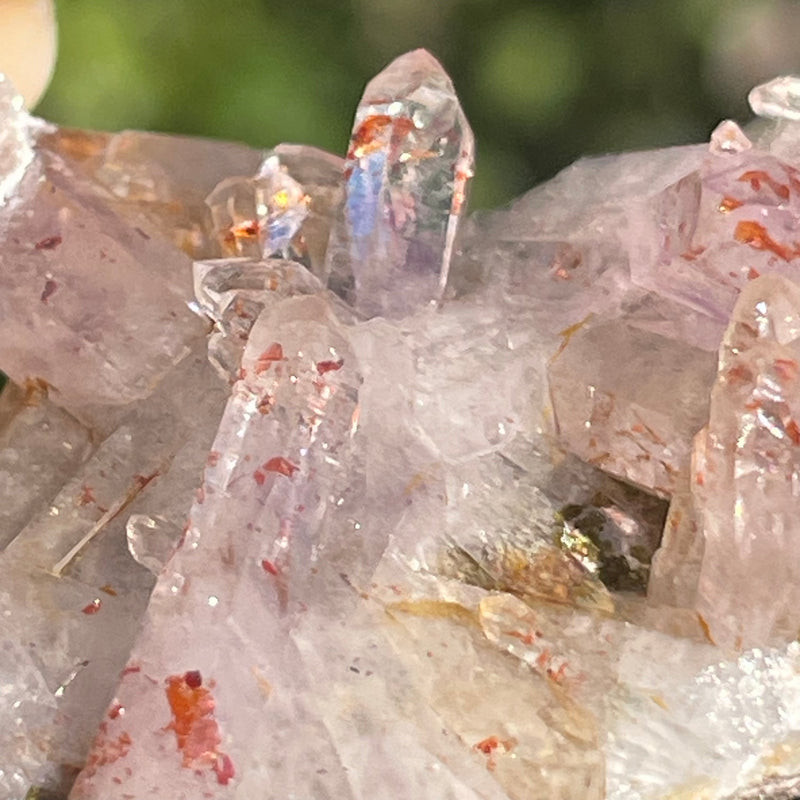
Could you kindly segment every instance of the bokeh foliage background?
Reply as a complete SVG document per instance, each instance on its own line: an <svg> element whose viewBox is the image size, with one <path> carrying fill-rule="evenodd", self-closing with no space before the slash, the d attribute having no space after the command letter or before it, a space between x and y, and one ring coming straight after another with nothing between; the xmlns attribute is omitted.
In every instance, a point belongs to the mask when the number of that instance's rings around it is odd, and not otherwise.
<svg viewBox="0 0 800 800"><path fill-rule="evenodd" d="M341 153L346 147L353 111L366 81L398 53L421 46L432 50L453 77L478 141L478 170L472 194L472 206L497 206L584 154L702 141L723 116L747 121L746 94L751 85L780 73L800 71L800 2L786 0L342 0L56 0L60 32L60 55L54 79L36 113L62 124L111 130L133 127L235 139L263 148L285 140L313 144Z"/></svg>

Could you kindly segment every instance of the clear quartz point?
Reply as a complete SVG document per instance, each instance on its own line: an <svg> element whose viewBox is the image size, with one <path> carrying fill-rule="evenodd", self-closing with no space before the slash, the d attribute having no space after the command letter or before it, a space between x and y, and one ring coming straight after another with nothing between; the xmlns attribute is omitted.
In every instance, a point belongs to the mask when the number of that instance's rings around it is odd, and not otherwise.
<svg viewBox="0 0 800 800"><path fill-rule="evenodd" d="M290 176L278 156L273 154L266 157L254 179L256 209L264 234L264 242L263 255L268 255L287 250L304 221L308 213L309 198L300 184Z"/></svg>
<svg viewBox="0 0 800 800"><path fill-rule="evenodd" d="M731 120L724 120L718 124L711 135L709 148L710 152L719 155L724 154L739 153L752 148L752 144L737 123Z"/></svg>
<svg viewBox="0 0 800 800"><path fill-rule="evenodd" d="M800 76L789 75L781 76L753 88L748 95L748 102L753 112L758 116L763 117L796 121L800 120Z"/></svg>
<svg viewBox="0 0 800 800"><path fill-rule="evenodd" d="M263 250L263 234L258 214L253 179L244 177L234 177L222 180L207 197L206 201L211 213L212 223L222 254L228 256L259 257Z"/></svg>
<svg viewBox="0 0 800 800"><path fill-rule="evenodd" d="M705 543L698 585L698 607L714 643L738 649L768 645L778 638L795 636L800 624L800 567L795 556L800 546L800 531L796 525L797 507L796 487L800 481L800 286L776 274L754 280L742 291L724 339L720 355L720 370L712 394L709 425L705 436L698 438L694 481L695 503L703 526Z"/></svg>
<svg viewBox="0 0 800 800"><path fill-rule="evenodd" d="M439 63L427 51L417 50L399 57L368 84L358 107L345 165L346 197L344 220L333 232L329 249L330 271L335 275L350 270L354 278L356 307L365 314L396 316L441 297L446 284L458 220L464 208L467 183L473 172L474 138L450 80Z"/></svg>
<svg viewBox="0 0 800 800"><path fill-rule="evenodd" d="M232 383L238 378L241 359L251 328L264 308L294 294L312 294L322 290L322 285L305 267L295 262L276 258L263 260L234 258L197 261L194 265L195 297L200 310L214 321L214 330L209 338L208 347L209 360L221 377Z"/></svg>
<svg viewBox="0 0 800 800"><path fill-rule="evenodd" d="M310 199L300 184L292 178L278 156L270 153L262 162L256 175L252 177L236 177L225 179L216 186L206 200L211 212L213 225L222 253L226 255L258 258L287 252L307 216Z"/></svg>

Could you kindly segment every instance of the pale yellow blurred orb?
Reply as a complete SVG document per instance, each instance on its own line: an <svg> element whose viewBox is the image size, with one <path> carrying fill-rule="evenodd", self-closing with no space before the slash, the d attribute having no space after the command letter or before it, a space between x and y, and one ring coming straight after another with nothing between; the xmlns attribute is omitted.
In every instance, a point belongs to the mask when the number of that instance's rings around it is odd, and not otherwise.
<svg viewBox="0 0 800 800"><path fill-rule="evenodd" d="M53 0L0 0L0 71L8 77L22 96L28 109L34 107L46 89L51 77L55 63L57 50L57 34Z"/></svg>

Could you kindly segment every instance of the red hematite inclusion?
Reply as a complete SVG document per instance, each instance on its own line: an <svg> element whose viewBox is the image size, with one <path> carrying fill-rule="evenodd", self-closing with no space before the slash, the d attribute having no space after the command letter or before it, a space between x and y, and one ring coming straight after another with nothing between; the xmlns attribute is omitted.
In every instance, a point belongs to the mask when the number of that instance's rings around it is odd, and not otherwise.
<svg viewBox="0 0 800 800"><path fill-rule="evenodd" d="M194 769L206 765L214 771L220 784L226 785L235 774L233 765L229 757L218 750L221 739L218 725L213 715L215 702L210 690L202 685L203 681L200 671L192 670L179 675L172 675L167 678L166 694L173 717L169 727L175 732L179 749L183 756L183 767Z"/></svg>

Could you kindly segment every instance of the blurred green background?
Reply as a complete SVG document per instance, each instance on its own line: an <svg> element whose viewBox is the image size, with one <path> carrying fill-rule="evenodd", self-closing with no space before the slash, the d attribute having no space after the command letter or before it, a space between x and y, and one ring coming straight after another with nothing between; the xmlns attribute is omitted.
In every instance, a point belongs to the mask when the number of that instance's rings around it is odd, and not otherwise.
<svg viewBox="0 0 800 800"><path fill-rule="evenodd" d="M500 205L584 154L702 141L723 116L747 121L746 94L751 85L780 73L800 71L800 3L790 0L574 0L527 2L516 0L60 0L56 0L60 31L60 53L54 80L36 113L62 124L111 130L133 127L234 139L265 147L284 141L314 144L343 154L354 109L366 81L398 53L420 46L430 49L451 73L479 144L477 174L472 193L472 207Z"/></svg>

